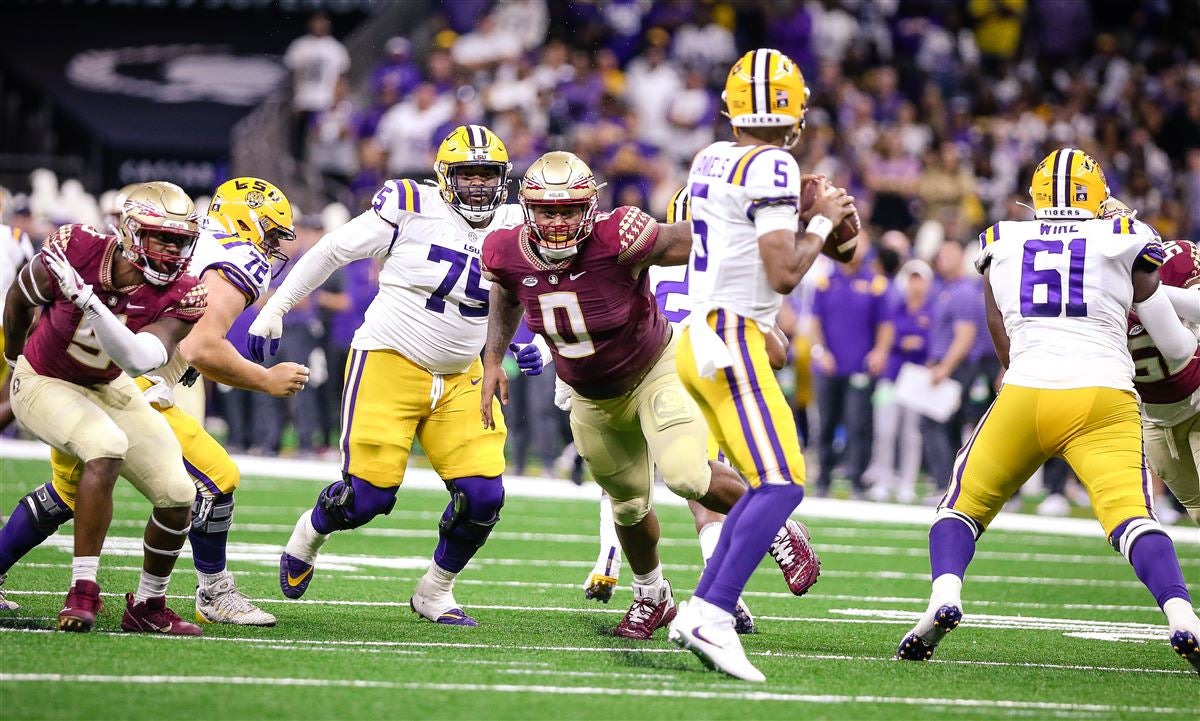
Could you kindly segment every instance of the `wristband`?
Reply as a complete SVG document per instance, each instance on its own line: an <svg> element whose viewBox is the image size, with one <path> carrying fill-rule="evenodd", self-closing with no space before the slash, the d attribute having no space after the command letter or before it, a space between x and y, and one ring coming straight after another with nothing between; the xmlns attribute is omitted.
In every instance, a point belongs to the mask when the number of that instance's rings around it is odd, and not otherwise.
<svg viewBox="0 0 1200 721"><path fill-rule="evenodd" d="M833 230L833 224L831 220L822 215L815 215L809 222L806 228L806 233L811 233L817 235L824 242Z"/></svg>

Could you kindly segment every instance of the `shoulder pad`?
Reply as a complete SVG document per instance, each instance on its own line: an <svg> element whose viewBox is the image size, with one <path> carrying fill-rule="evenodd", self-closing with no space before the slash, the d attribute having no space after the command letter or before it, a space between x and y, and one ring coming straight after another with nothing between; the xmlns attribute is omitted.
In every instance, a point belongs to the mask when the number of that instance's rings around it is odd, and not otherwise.
<svg viewBox="0 0 1200 721"><path fill-rule="evenodd" d="M979 235L980 245L980 251L985 250L993 243L1000 239L1001 223L999 222L987 228L984 232Z"/></svg>
<svg viewBox="0 0 1200 721"><path fill-rule="evenodd" d="M617 259L619 263L639 262L651 251L658 234L658 221L639 208L631 206L625 206L615 209L610 216L597 221L597 230L601 229L601 222L605 224L605 231L613 236L618 244Z"/></svg>
<svg viewBox="0 0 1200 721"><path fill-rule="evenodd" d="M402 213L410 213L421 214L422 200L421 194L423 187L415 181L407 179L388 180L377 192L372 203L372 208L383 220L394 225L399 222Z"/></svg>
<svg viewBox="0 0 1200 721"><path fill-rule="evenodd" d="M181 297L168 308L169 314L174 317L194 321L200 319L207 307L207 288L202 282L196 282L182 290Z"/></svg>
<svg viewBox="0 0 1200 721"><path fill-rule="evenodd" d="M796 161L789 151L774 145L758 147L745 153L734 165L727 179L730 184L742 186L764 186L774 187L781 191L790 191L793 195L799 191L799 169ZM777 184L777 165L782 161L783 185Z"/></svg>

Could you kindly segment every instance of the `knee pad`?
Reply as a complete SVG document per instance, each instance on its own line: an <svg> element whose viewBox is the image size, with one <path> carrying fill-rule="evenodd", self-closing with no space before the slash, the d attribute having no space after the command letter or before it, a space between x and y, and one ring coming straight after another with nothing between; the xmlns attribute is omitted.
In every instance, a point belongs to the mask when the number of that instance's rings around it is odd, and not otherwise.
<svg viewBox="0 0 1200 721"><path fill-rule="evenodd" d="M1147 534L1155 534L1168 535L1158 521L1147 517L1140 517L1127 520L1118 525L1109 537L1109 541L1113 548L1124 556L1132 564L1131 556L1134 545L1138 539Z"/></svg>
<svg viewBox="0 0 1200 721"><path fill-rule="evenodd" d="M937 511L932 525L936 525L940 521L949 519L960 522L967 526L971 531L975 540L978 540L986 528L980 522L969 516L957 510L945 507L940 507Z"/></svg>
<svg viewBox="0 0 1200 721"><path fill-rule="evenodd" d="M334 530L348 530L364 525L378 515L388 515L396 503L396 488L386 489L378 488L361 479L345 473L343 479L324 488L318 499L318 504L329 519Z"/></svg>
<svg viewBox="0 0 1200 721"><path fill-rule="evenodd" d="M222 494L215 496L206 496L197 494L192 509L191 529L195 532L208 534L223 533L228 532L231 528L234 509L234 499L232 494Z"/></svg>
<svg viewBox="0 0 1200 721"><path fill-rule="evenodd" d="M696 500L707 494L711 481L712 471L706 459L702 456L684 459L680 462L665 461L659 464L659 470L663 477L664 482L673 493L687 500Z"/></svg>
<svg viewBox="0 0 1200 721"><path fill-rule="evenodd" d="M613 513L614 523L619 526L626 527L637 525L649 512L651 507L649 497L639 496L631 499L622 500L610 499Z"/></svg>
<svg viewBox="0 0 1200 721"><path fill-rule="evenodd" d="M492 478L478 477L468 477L452 480L447 484L451 494L451 500L439 524L439 531L445 534L461 526L470 526L489 529L499 521L499 513L504 504L505 495L501 477Z"/></svg>
<svg viewBox="0 0 1200 721"><path fill-rule="evenodd" d="M74 513L61 499L49 482L35 489L22 498L21 502L27 506L34 520L34 526L41 533L48 536L53 534L62 525L73 518Z"/></svg>
<svg viewBox="0 0 1200 721"><path fill-rule="evenodd" d="M126 457L129 447L128 437L118 429L113 428L108 432L98 432L88 438L77 447L72 448L73 454L84 462L102 458L122 459ZM69 442L68 447L73 446Z"/></svg>

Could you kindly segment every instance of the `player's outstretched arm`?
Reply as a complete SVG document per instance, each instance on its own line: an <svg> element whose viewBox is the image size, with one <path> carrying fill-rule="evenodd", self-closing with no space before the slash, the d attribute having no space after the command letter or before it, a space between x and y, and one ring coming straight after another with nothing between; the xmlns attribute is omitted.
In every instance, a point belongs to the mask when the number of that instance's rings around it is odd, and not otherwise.
<svg viewBox="0 0 1200 721"><path fill-rule="evenodd" d="M482 357L484 372L481 390L481 418L485 428L494 429L493 400L498 394L501 404L508 405L508 381L502 365L504 356L523 314L523 309L517 297L506 289L498 282L493 282L490 294L487 336Z"/></svg>
<svg viewBox="0 0 1200 721"><path fill-rule="evenodd" d="M247 390L263 392L276 397L289 397L307 385L309 371L304 365L287 362L266 368L244 359L226 338L229 329L247 305L247 296L214 269L204 272L203 281L208 290L208 304L206 310L189 335L180 344L180 350L186 360L205 377L217 382Z"/></svg>
<svg viewBox="0 0 1200 721"><path fill-rule="evenodd" d="M637 274L651 265L668 266L684 265L689 262L692 244L692 228L690 220L676 223L658 225L658 234L653 248L644 260L637 267Z"/></svg>
<svg viewBox="0 0 1200 721"><path fill-rule="evenodd" d="M1010 340L1005 329L1002 314L995 299L990 282L990 267L984 270L984 289L987 326L996 354L1004 369L1008 370L1010 359Z"/></svg>
<svg viewBox="0 0 1200 721"><path fill-rule="evenodd" d="M1166 361L1170 372L1175 373L1190 361L1197 351L1197 337L1181 322L1160 281L1157 270L1149 271L1143 268L1135 268L1132 277L1134 293L1134 311Z"/></svg>
<svg viewBox="0 0 1200 721"><path fill-rule="evenodd" d="M1194 286L1187 288L1183 288L1167 285L1163 283L1162 287L1177 314L1185 321L1191 323L1200 323L1200 287Z"/></svg>
<svg viewBox="0 0 1200 721"><path fill-rule="evenodd" d="M15 280L8 289L4 311L3 324L5 358L12 366L21 355L29 333L34 321L36 309L43 304L51 301L58 292L53 281L42 262L36 257L17 272Z"/></svg>

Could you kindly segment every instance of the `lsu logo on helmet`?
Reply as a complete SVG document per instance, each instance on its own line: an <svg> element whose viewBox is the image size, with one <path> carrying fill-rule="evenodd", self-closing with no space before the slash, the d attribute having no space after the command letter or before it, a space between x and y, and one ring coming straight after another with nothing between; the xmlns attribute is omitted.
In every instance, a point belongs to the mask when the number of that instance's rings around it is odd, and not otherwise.
<svg viewBox="0 0 1200 721"><path fill-rule="evenodd" d="M1109 190L1103 170L1095 159L1080 150L1072 148L1061 148L1050 153L1035 169L1029 190L1037 219L1091 219L1101 217L1101 210L1109 196Z"/></svg>
<svg viewBox="0 0 1200 721"><path fill-rule="evenodd" d="M486 222L507 198L508 175L512 168L506 147L497 135L485 126L472 124L457 127L442 141L436 155L434 169L443 200L471 222ZM482 184L465 182L467 169L488 179ZM493 174L498 182L490 184Z"/></svg>
<svg viewBox="0 0 1200 721"><path fill-rule="evenodd" d="M775 49L761 48L746 53L731 67L722 97L726 105L726 114L734 128L773 127L791 127L795 130L788 136L785 146L793 145L804 125L804 118L810 91L799 69L789 57Z"/></svg>
<svg viewBox="0 0 1200 721"><path fill-rule="evenodd" d="M292 205L280 189L265 180L253 177L241 177L226 181L216 188L209 209L209 216L214 217L230 232L237 236L239 240L253 243L268 259L279 259L286 263L290 257L280 249L281 243L294 241L296 237Z"/></svg>

